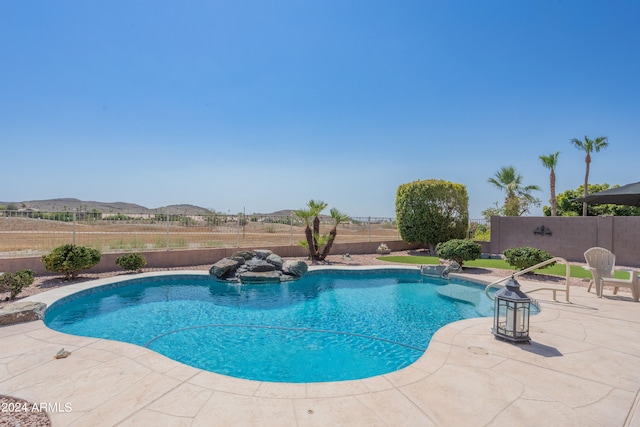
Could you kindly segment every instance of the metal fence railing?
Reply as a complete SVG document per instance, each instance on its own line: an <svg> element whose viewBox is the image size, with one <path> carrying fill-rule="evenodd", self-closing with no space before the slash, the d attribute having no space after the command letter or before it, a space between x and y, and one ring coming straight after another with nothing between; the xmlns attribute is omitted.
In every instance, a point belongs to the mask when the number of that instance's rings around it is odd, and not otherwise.
<svg viewBox="0 0 640 427"><path fill-rule="evenodd" d="M98 212L43 212L2 210L0 214L0 258L7 258L42 255L63 244L71 243L96 248L105 253L176 249L297 245L304 237L305 224L297 216L227 214L193 215L179 215L156 213L105 214ZM356 242L389 241L400 239L394 218L360 217L339 225L337 229L340 243ZM328 233L333 226L331 217L321 217L321 233Z"/></svg>
<svg viewBox="0 0 640 427"><path fill-rule="evenodd" d="M0 214L0 258L13 258L46 254L58 246L69 243L96 248L105 253L178 249L273 246L297 245L304 238L305 223L295 215L271 215L219 214L195 215L152 213L136 213L64 212L15 211L2 210ZM393 241L401 239L394 218L372 217L358 217L338 226L338 241L344 243ZM488 241L490 224L487 220L470 220L468 238ZM334 225L330 217L321 216L321 233L328 233Z"/></svg>

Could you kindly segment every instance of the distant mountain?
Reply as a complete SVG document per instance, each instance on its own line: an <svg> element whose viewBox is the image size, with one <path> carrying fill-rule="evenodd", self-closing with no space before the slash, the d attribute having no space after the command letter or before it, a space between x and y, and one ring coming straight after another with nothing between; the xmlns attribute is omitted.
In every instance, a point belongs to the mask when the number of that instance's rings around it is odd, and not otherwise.
<svg viewBox="0 0 640 427"><path fill-rule="evenodd" d="M280 216L288 216L293 215L293 210L280 210L275 212L269 213L254 213L254 215L265 215Z"/></svg>
<svg viewBox="0 0 640 427"><path fill-rule="evenodd" d="M81 200L74 198L55 198L57 199L36 200L13 202L4 202L0 201L0 206L14 205L18 210L23 209L28 209L37 211L48 212L79 211L88 211L97 210L103 213L138 213L143 214L164 213L174 215L200 215L212 213L209 209L189 204L177 204L154 208L148 208L137 204L122 202L109 202L87 201ZM287 216L292 215L293 210L281 210L273 213L254 213L250 215L260 215Z"/></svg>
<svg viewBox="0 0 640 427"><path fill-rule="evenodd" d="M97 210L103 213L156 213L179 214L198 215L210 213L208 209L193 205L187 204L180 204L172 205L151 209L137 204L121 202L109 202L85 201L74 198L59 198L55 199L22 201L20 202L0 202L1 206L14 205L19 209L29 209L47 212L74 211L88 211Z"/></svg>

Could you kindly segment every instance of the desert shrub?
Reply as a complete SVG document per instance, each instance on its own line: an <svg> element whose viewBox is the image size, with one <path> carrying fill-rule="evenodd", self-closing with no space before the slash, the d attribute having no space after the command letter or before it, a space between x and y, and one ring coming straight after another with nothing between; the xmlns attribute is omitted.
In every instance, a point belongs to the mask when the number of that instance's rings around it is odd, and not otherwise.
<svg viewBox="0 0 640 427"><path fill-rule="evenodd" d="M284 217L276 219L272 222L288 225L292 225L292 221L291 217Z"/></svg>
<svg viewBox="0 0 640 427"><path fill-rule="evenodd" d="M135 219L131 217L121 213L116 213L118 214L115 214L107 216L104 217L105 220L124 221L129 221Z"/></svg>
<svg viewBox="0 0 640 427"><path fill-rule="evenodd" d="M436 252L439 258L451 260L456 262L462 266L464 261L468 261L478 259L481 255L481 246L469 240L459 239L453 239L446 242L439 243L436 247Z"/></svg>
<svg viewBox="0 0 640 427"><path fill-rule="evenodd" d="M490 241L490 230L487 225L483 223L479 223L473 220L469 225L468 235L469 239L477 241Z"/></svg>
<svg viewBox="0 0 640 427"><path fill-rule="evenodd" d="M216 226L220 225L224 222L222 217L218 215L215 215L211 216L206 216L205 219L205 223L209 226Z"/></svg>
<svg viewBox="0 0 640 427"><path fill-rule="evenodd" d="M121 267L126 270L131 271L138 271L146 265L146 260L140 253L137 252L125 254L119 257L115 260L115 264Z"/></svg>
<svg viewBox="0 0 640 427"><path fill-rule="evenodd" d="M50 220L54 221L73 222L74 218L72 212L59 212L55 213L43 212L29 212L31 218L40 219Z"/></svg>
<svg viewBox="0 0 640 427"><path fill-rule="evenodd" d="M0 276L0 292L10 292L9 300L13 300L21 293L23 289L33 284L35 272L29 269L25 269L12 273L5 273Z"/></svg>
<svg viewBox="0 0 640 427"><path fill-rule="evenodd" d="M65 244L54 249L50 254L42 256L41 260L44 264L47 270L65 274L65 279L69 280L75 278L79 271L88 269L98 264L101 259L101 254L99 250L87 247L79 246L72 244Z"/></svg>
<svg viewBox="0 0 640 427"><path fill-rule="evenodd" d="M505 258L508 264L520 270L523 270L534 266L544 261L551 259L552 257L547 251L531 247L518 247L516 248L511 248L504 251ZM552 263L544 268L554 265L556 263Z"/></svg>
<svg viewBox="0 0 640 427"><path fill-rule="evenodd" d="M473 240L478 241L485 241L489 242L491 240L490 237L491 237L489 228L483 231L476 231L473 237Z"/></svg>

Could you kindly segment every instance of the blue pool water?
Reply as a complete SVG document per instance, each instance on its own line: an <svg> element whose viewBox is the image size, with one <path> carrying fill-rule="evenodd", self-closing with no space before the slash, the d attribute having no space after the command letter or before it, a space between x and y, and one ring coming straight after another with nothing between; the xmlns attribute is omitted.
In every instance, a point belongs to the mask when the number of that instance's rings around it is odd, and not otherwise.
<svg viewBox="0 0 640 427"><path fill-rule="evenodd" d="M207 276L180 275L152 277L125 281L72 295L53 304L45 313L45 323L52 329L71 334L123 341L147 347L177 361L199 368L236 377L264 381L287 382L320 382L363 378L395 371L413 363L423 354L433 334L444 325L465 318L493 315L493 303L484 294L484 287L465 282L451 282L421 275L413 270L396 270L351 272L350 271L312 272L300 280L283 284L240 285L221 282Z"/></svg>

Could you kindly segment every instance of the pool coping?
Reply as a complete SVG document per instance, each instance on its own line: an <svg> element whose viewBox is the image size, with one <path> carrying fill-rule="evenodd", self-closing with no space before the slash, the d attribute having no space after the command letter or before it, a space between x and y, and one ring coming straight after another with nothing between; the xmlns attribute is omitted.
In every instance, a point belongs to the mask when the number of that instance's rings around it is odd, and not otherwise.
<svg viewBox="0 0 640 427"><path fill-rule="evenodd" d="M609 425L640 425L638 394L640 390L640 344L637 339L640 328L638 306L623 294L601 298L586 292L586 288L574 288L571 305L554 301L546 290L537 295L543 310L531 320L532 344L526 347L503 342L494 338L490 332L492 318L466 319L447 325L436 332L423 356L410 366L395 372L365 379L327 383L292 384L263 382L234 378L193 368L136 345L92 338L77 337L50 330L40 321L0 328L0 379L0 393L36 401L71 399L77 409L71 413L57 412L50 414L55 425L132 424L160 419L188 420L191 425L203 424L212 411L223 420L248 424L280 413L284 424L299 425L343 424L352 425L368 424L379 425L408 424L410 419L425 425L477 425L517 423L526 415L535 415L537 423ZM75 292L113 282L149 276L204 273L178 270L104 279L72 285L25 298L32 301L51 302ZM52 367L51 352L61 345L73 352L71 357L54 362L57 373L41 369L39 365ZM130 383L119 381L127 392L113 395L113 383L125 369L131 378ZM166 399L194 406L193 391L203 400L197 410L180 409ZM84 379L89 377L102 386L90 393ZM381 269L375 266L340 268L342 270ZM384 269L413 269L409 266L385 266ZM524 291L537 285L522 280ZM455 276L472 281L478 280L463 274ZM132 396L137 396L136 405L128 401ZM149 384L143 380L151 377L157 379ZM35 361L37 366L31 370L28 363Z"/></svg>

